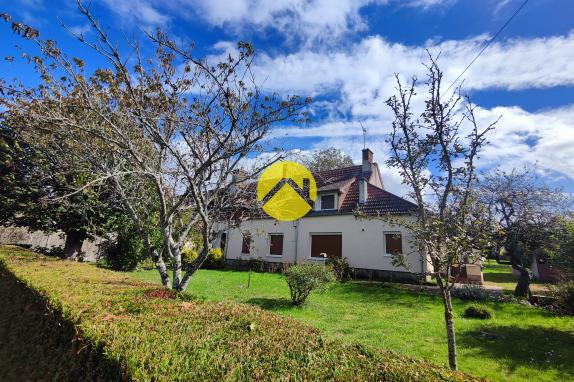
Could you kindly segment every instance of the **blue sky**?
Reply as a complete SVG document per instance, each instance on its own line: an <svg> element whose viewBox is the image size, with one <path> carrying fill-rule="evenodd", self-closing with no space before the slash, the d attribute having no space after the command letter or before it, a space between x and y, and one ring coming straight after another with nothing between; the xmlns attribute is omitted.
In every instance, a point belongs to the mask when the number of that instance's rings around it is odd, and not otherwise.
<svg viewBox="0 0 574 382"><path fill-rule="evenodd" d="M389 130L391 115L384 102L394 91L393 75L396 71L406 78L415 75L424 78L425 48L441 56L439 63L449 83L455 79L485 43L521 4L523 0L336 0L217 0L207 1L185 0L162 1L156 0L93 0L93 13L109 28L112 38L122 45L126 36L141 36L141 30L159 26L166 29L182 43L195 42L197 56L215 56L233 50L237 40L251 41L256 49L255 72L264 89L285 94L296 94L314 97L312 124L301 126L280 128L273 142L288 149L310 150L332 146L338 147L359 161L362 142L359 120L368 128L367 144L375 153L375 159L381 164L388 155L384 137ZM481 159L480 168L536 166L540 177L568 192L574 192L574 16L574 2L567 0L530 0L512 22L464 76L464 89L480 107L477 113L480 123L487 123L502 115L499 125ZM60 21L76 31L87 31L87 24L75 11L75 1L21 0L2 1L0 10L40 30L43 37L56 39L65 50L86 60L95 67L100 61L61 29ZM4 78L18 77L26 81L34 81L26 65L2 63L0 69ZM7 26L0 28L3 55L17 55L14 45L24 43L14 37ZM401 194L400 179L394 170L382 169L387 189Z"/></svg>

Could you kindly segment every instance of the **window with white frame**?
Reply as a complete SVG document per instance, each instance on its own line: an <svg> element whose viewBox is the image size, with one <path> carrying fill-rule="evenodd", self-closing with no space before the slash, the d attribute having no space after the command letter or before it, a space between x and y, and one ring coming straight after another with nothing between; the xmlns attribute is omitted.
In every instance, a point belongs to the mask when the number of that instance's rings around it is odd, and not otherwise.
<svg viewBox="0 0 574 382"><path fill-rule="evenodd" d="M319 196L319 202L318 209L321 210L331 210L336 209L336 194L325 194Z"/></svg>
<svg viewBox="0 0 574 382"><path fill-rule="evenodd" d="M384 254L387 256L402 254L403 252L402 236L400 232L384 232Z"/></svg>

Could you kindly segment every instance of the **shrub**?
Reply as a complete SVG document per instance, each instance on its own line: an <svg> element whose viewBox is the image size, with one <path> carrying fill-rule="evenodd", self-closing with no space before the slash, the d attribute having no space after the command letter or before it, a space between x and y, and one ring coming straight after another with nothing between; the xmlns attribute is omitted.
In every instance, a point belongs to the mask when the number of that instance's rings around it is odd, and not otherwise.
<svg viewBox="0 0 574 382"><path fill-rule="evenodd" d="M202 266L204 268L212 269L217 268L221 268L223 265L223 250L220 248L212 248L209 252L207 257L205 261Z"/></svg>
<svg viewBox="0 0 574 382"><path fill-rule="evenodd" d="M200 268L210 269L219 268L223 266L223 250L220 248L212 248L209 252L207 257ZM198 252L190 246L185 246L182 251L182 262L185 264L189 264L195 260L198 256Z"/></svg>
<svg viewBox="0 0 574 382"><path fill-rule="evenodd" d="M486 319L490 319L492 316L492 312L488 307L474 304L467 307L464 312L464 317L467 318L482 319L482 320Z"/></svg>
<svg viewBox="0 0 574 382"><path fill-rule="evenodd" d="M466 285L458 286L454 287L451 291L451 296L459 298L463 300L480 301L491 301L496 300L496 297L490 292L484 288L476 285L470 284L464 284Z"/></svg>
<svg viewBox="0 0 574 382"><path fill-rule="evenodd" d="M290 290L292 303L295 305L302 305L313 290L323 291L328 284L336 280L331 268L326 266L322 263L318 262L307 262L305 263L299 263L292 266L285 272L286 280Z"/></svg>
<svg viewBox="0 0 574 382"><path fill-rule="evenodd" d="M185 245L187 246L184 246L181 253L182 255L182 262L185 264L189 264L193 262L198 256L198 252L191 246Z"/></svg>
<svg viewBox="0 0 574 382"><path fill-rule="evenodd" d="M252 258L248 260L249 268L249 270L259 272L264 272L265 270L265 261L259 258Z"/></svg>
<svg viewBox="0 0 574 382"><path fill-rule="evenodd" d="M348 263L347 258L329 257L326 261L327 266L331 267L337 281L347 281L350 276L350 268Z"/></svg>
<svg viewBox="0 0 574 382"><path fill-rule="evenodd" d="M98 260L98 264L102 266L111 268L115 271L130 272L138 268L141 262L149 258L143 241L132 221L126 216L119 216L110 228L116 234L100 245L102 253ZM155 230L149 230L152 242L157 243L162 241L160 232Z"/></svg>
<svg viewBox="0 0 574 382"><path fill-rule="evenodd" d="M574 280L569 282L559 284L553 288L552 293L556 299L556 302L560 310L568 314L574 315Z"/></svg>
<svg viewBox="0 0 574 382"><path fill-rule="evenodd" d="M126 220L123 224L118 224L116 230L117 230L115 239L102 243L102 253L103 263L116 271L134 271L138 266L147 256L144 244L132 223Z"/></svg>

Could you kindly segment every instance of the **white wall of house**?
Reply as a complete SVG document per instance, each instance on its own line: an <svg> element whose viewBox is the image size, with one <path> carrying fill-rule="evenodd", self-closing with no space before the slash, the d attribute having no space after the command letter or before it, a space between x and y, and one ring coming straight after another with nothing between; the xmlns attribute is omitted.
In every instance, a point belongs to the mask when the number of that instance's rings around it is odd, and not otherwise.
<svg viewBox="0 0 574 382"><path fill-rule="evenodd" d="M297 261L316 260L310 257L311 249L311 235L316 234L342 234L342 256L347 258L350 266L354 268L408 272L405 268L392 266L392 257L385 254L384 233L401 233L403 252L408 255L411 271L418 273L426 270L427 264L421 261L420 255L412 245L412 237L406 228L402 226L394 226L382 220L376 219L358 219L351 215L335 215L333 216L311 217L304 218L296 222L281 222L269 219L255 220L243 222L240 228L234 228L228 231L225 255L227 259L245 259L255 258L270 262L281 262L292 263ZM269 234L279 233L283 235L283 256L270 256L269 251ZM242 253L243 231L250 231L252 239L250 254ZM299 224L298 232L295 224Z"/></svg>

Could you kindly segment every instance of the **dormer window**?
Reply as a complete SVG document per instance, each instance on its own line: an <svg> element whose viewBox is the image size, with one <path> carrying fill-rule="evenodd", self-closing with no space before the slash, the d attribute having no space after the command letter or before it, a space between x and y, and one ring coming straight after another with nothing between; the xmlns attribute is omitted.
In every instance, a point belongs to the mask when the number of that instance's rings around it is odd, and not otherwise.
<svg viewBox="0 0 574 382"><path fill-rule="evenodd" d="M319 201L318 210L332 210L336 208L336 194L325 194L319 196Z"/></svg>

